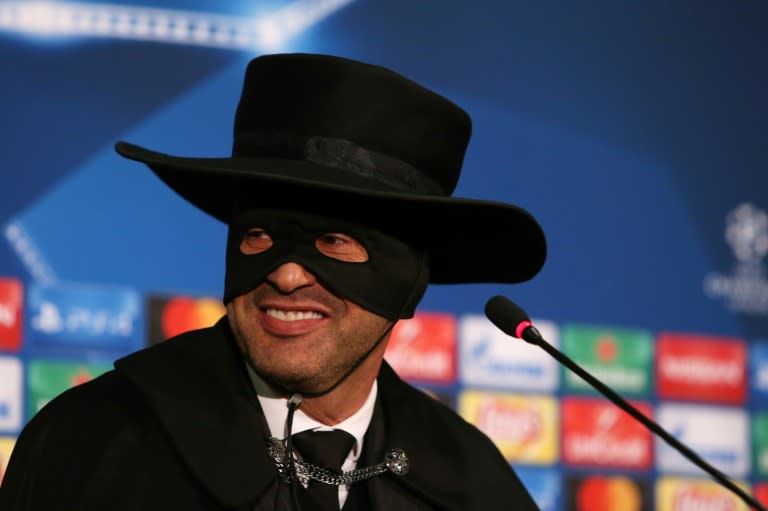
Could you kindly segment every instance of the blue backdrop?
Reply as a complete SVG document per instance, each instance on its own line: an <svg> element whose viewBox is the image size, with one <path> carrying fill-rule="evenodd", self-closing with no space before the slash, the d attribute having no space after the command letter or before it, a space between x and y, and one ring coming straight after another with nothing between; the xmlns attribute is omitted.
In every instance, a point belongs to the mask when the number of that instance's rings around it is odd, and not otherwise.
<svg viewBox="0 0 768 511"><path fill-rule="evenodd" d="M719 3L573 2L508 3L361 1L343 5L270 51L304 51L332 53L388 65L454 99L473 115L475 131L457 194L516 202L530 209L541 220L550 241L550 257L539 279L515 288L433 288L423 303L428 309L480 311L486 298L499 291L513 295L535 314L565 320L594 321L760 337L767 335L768 293L763 279L753 278L751 291L762 304L758 311L731 310L728 296L706 291L707 274L733 276L738 262L725 239L726 215L744 203L768 210L765 129L767 71L764 62L768 40L766 6L761 2ZM21 225L56 279L127 284L144 288L221 292L223 229L179 201L142 168L118 159L110 147L120 138L178 154L223 155L229 151L232 116L246 60L266 49L217 49L210 46L146 41L114 36L40 36L8 21L0 32L3 104L0 128L3 138L0 220ZM254 10L241 2L178 2L157 0L152 5L212 14L247 15ZM30 270L10 243L1 243L0 262L6 273L31 278ZM262 9L284 7L288 2L263 2Z"/></svg>

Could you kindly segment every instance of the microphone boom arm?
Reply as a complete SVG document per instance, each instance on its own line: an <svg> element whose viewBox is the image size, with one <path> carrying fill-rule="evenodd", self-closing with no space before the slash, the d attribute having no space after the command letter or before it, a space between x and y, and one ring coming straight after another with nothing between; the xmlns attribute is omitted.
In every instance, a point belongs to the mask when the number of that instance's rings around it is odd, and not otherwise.
<svg viewBox="0 0 768 511"><path fill-rule="evenodd" d="M571 359L541 338L539 342L535 343L599 391L607 398L669 444L676 449L692 462L737 495L749 505L761 511L767 510L754 498L733 482L722 472L705 461L696 453L669 433L657 423L647 418L643 413L581 367Z"/></svg>
<svg viewBox="0 0 768 511"><path fill-rule="evenodd" d="M497 296L489 300L486 306L486 314L497 327L508 335L520 338L541 348L596 389L613 403L644 425L649 430L653 432L724 486L742 499L747 504L760 511L768 511L762 504L732 481L722 472L704 460L691 449L677 439L658 424L650 419L639 410L606 385L596 378L566 355L555 348L544 339L519 307L503 296Z"/></svg>

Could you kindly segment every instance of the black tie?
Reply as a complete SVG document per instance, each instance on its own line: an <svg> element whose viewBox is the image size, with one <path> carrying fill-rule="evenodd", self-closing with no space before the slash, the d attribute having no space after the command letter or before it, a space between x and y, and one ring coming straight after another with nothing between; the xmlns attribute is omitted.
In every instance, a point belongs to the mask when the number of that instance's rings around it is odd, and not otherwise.
<svg viewBox="0 0 768 511"><path fill-rule="evenodd" d="M312 464L337 473L341 473L341 466L353 447L355 439L351 434L341 430L331 431L305 431L292 436L293 443L304 460ZM310 479L307 491L299 491L303 511L325 510L339 511L339 505L338 486L328 484Z"/></svg>

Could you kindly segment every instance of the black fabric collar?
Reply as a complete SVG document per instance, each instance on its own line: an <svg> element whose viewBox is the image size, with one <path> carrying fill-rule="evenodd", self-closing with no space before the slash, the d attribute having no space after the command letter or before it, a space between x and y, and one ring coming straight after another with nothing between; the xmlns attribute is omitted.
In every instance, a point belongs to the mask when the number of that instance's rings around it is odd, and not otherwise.
<svg viewBox="0 0 768 511"><path fill-rule="evenodd" d="M274 483L278 473L267 453L268 430L255 393L225 317L213 327L191 332L121 359L115 365L117 372L127 378L142 394L186 464L205 488L226 508L236 508L255 503ZM442 509L465 509L467 494L477 492L478 488L495 482L482 479L484 472L498 472L498 466L484 467L473 466L473 461L486 462L489 455L501 458L476 442L463 440L470 431L448 408L402 382L385 362L379 376L380 420L372 444L378 447L369 451L365 464L383 460L383 449L402 448L411 460L409 473L402 478L387 473L381 482L371 485L372 497L383 488L398 489L415 510L413 496L417 495Z"/></svg>
<svg viewBox="0 0 768 511"><path fill-rule="evenodd" d="M212 328L194 331L118 360L115 369L134 384L152 409L185 463L208 490L224 507L235 508L254 501L267 490L277 474L275 467L267 453L267 429L258 401L232 337L225 317Z"/></svg>

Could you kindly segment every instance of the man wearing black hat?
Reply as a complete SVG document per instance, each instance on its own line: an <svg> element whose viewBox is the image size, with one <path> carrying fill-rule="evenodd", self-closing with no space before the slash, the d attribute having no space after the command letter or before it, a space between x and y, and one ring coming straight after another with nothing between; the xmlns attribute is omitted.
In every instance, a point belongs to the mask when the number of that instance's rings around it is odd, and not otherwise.
<svg viewBox="0 0 768 511"><path fill-rule="evenodd" d="M144 162L178 194L228 225L225 296L228 315L211 328L191 332L116 361L115 370L63 394L35 416L19 437L0 492L0 509L221 510L533 510L538 509L515 474L490 440L447 408L399 380L382 358L392 328L399 319L412 317L428 283L520 282L535 276L545 260L545 241L539 225L527 212L513 205L452 197L470 134L470 118L456 105L390 70L341 58L312 55L277 55L255 58L248 67L236 119L232 158L179 158L120 142L116 151L128 158Z"/></svg>

